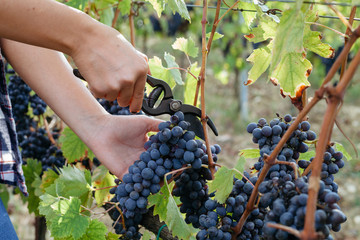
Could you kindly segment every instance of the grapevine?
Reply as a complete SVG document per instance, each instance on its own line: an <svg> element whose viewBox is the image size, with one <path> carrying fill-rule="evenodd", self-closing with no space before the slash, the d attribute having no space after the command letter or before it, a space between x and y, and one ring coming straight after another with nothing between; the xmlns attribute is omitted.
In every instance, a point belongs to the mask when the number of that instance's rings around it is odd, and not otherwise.
<svg viewBox="0 0 360 240"><path fill-rule="evenodd" d="M210 1L203 0L200 11L186 5L185 1L168 1L166 8L176 14L166 16L170 21L164 22L160 15L165 9L164 1L150 2L158 15L147 10L145 2L129 1L118 1L101 4L97 2L79 3L72 1L66 1L111 26L123 30L118 23L128 20L129 36L132 45L141 46L136 38L140 33L144 35L143 46L147 50L147 37L153 33L174 36L198 25L195 38L176 38L172 48L185 54L180 67L171 53L164 53L164 62L158 57L149 58L150 70L154 77L165 81L171 86L186 84L183 88L177 86L174 91L175 95L180 92L183 103L201 107L201 120L205 141L199 140L189 128L190 123L184 120L183 112L177 112L158 126L158 132L151 135L144 146L144 151L120 180L114 177L99 161L85 144L68 128L54 116L47 106L13 70L6 66L9 90L21 153L25 163L24 170L31 197L28 202L29 212L35 212L36 216L45 216L54 239L134 239L151 238L143 227L164 239L217 239L221 240L270 239L334 239L335 233L340 231L347 218L341 207L338 180L338 174L346 164L344 160L347 153L337 148L338 144L331 141L332 130L346 91L360 62L360 53L355 54L347 65L349 54L360 37L360 27L353 27L357 7L352 8L348 21L334 5L329 7L347 28L345 33L317 21L319 16L311 2L296 1L279 9L269 9L265 1L216 1L216 6L211 6ZM222 50L229 62L223 62L220 71L234 70L237 76L244 70L245 60L253 64L243 84L251 86L266 72L271 83L280 88L281 96L290 98L292 104L299 110L298 114L278 114L269 121L262 117L255 122L239 121L248 126L241 130L248 133L248 144L255 144L256 162L246 170L243 165L248 157L245 150L240 152L240 159L232 170L222 165L220 152L227 149L217 144L211 145L207 125L207 108L209 80L218 74L219 69L208 67L210 53L217 54L212 45L227 46ZM310 100L307 89L310 85L308 79L313 67L309 51L319 55L322 62L335 56L326 67L326 76ZM319 135L311 127L313 119L307 116L317 104L325 98L327 105ZM110 115L131 115L128 107L121 107L116 101L96 100ZM344 46L331 46L323 41L319 28L325 28L345 40ZM113 220L109 229L99 220L107 215ZM235 21L243 21L246 31L233 28ZM332 81L341 66L339 81ZM236 11L242 12L242 19L230 13ZM95 201L102 212L96 212L93 205ZM249 45L253 46L253 52L244 49ZM334 48L342 50L340 54L335 53ZM310 149L316 153L309 157ZM63 209L74 210L71 214ZM235 93L240 95L235 84ZM191 19L195 25L185 21Z"/></svg>

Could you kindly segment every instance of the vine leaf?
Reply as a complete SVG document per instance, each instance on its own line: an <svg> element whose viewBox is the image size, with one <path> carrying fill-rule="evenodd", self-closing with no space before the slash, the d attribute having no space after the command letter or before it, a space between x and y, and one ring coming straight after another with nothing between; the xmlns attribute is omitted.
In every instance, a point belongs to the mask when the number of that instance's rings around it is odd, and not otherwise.
<svg viewBox="0 0 360 240"><path fill-rule="evenodd" d="M34 181L41 175L42 170L42 166L41 162L33 159L28 159L26 165L23 165L23 170L24 176L26 179L26 184L29 195L27 198L22 196L22 200L25 202L27 201L28 203L27 208L28 206L29 213L35 213L35 215L39 215L38 208L40 201L39 197L35 194L36 189L36 185L33 186Z"/></svg>
<svg viewBox="0 0 360 240"><path fill-rule="evenodd" d="M272 53L273 54L271 64L271 73L279 65L285 54L294 52L301 53L303 50L303 40L305 21L305 16L304 12L297 8L295 8L283 12L280 23L277 28L276 36L274 40L274 45ZM300 0L296 2L301 2Z"/></svg>
<svg viewBox="0 0 360 240"><path fill-rule="evenodd" d="M91 199L92 194L91 187L90 188L91 180L89 177L90 172L87 170L84 172L74 167L70 166L67 166L63 168L62 167L60 176L56 179L52 185L45 189L46 193L50 194L53 196L61 196L67 198L74 197L78 197L81 201L82 205L87 206L91 204L92 198Z"/></svg>
<svg viewBox="0 0 360 240"><path fill-rule="evenodd" d="M312 66L310 62L300 53L291 52L283 55L280 62L276 67L270 76L270 80L276 85L280 84L280 89L283 96L289 96L293 99L301 98L303 92L310 84L307 79L312 70Z"/></svg>
<svg viewBox="0 0 360 240"><path fill-rule="evenodd" d="M228 169L227 167L223 166L214 174L214 180L210 181L209 181L208 185L209 189L209 193L215 192L215 200L216 200L221 204L225 203L226 200L231 192L233 188L233 183L234 175L238 176L236 177L241 177L241 176L236 170L232 169Z"/></svg>
<svg viewBox="0 0 360 240"><path fill-rule="evenodd" d="M224 35L217 32L215 32L213 37L213 41L220 39L224 37ZM210 32L206 34L206 38L209 39L210 38L211 32Z"/></svg>
<svg viewBox="0 0 360 240"><path fill-rule="evenodd" d="M245 158L256 158L260 157L260 150L258 149L248 148L250 149L244 149L240 150L239 155Z"/></svg>
<svg viewBox="0 0 360 240"><path fill-rule="evenodd" d="M120 235L110 232L109 232L106 237L106 240L118 240L120 237Z"/></svg>
<svg viewBox="0 0 360 240"><path fill-rule="evenodd" d="M314 31L311 30L311 26L307 23L304 29L304 35L303 44L306 49L311 51L317 54L322 57L327 58L333 58L335 54L335 50L328 44L324 43L321 41L322 37L320 32ZM307 22L316 22L319 18L316 12L309 10L305 18L306 23Z"/></svg>
<svg viewBox="0 0 360 240"><path fill-rule="evenodd" d="M182 17L190 22L191 22L191 19L184 0L165 0L165 1L173 12L174 15L176 11L177 12L182 16Z"/></svg>
<svg viewBox="0 0 360 240"><path fill-rule="evenodd" d="M187 74L185 83L184 98L184 103L192 105L194 102L195 93L196 89L197 81L199 81L192 76L193 75ZM196 62L191 65L190 72L197 76L199 75L201 68L199 67L197 62Z"/></svg>
<svg viewBox="0 0 360 240"><path fill-rule="evenodd" d="M305 160L309 161L312 157L315 157L315 151L313 150L311 151L309 151L304 153L300 153L299 158L301 160Z"/></svg>
<svg viewBox="0 0 360 240"><path fill-rule="evenodd" d="M179 66L175 61L175 57L170 54L165 52L164 54L164 58L167 64L168 68L179 68ZM180 69L171 69L169 70L173 78L178 85L182 85L185 83L182 80L180 71L178 70Z"/></svg>
<svg viewBox="0 0 360 240"><path fill-rule="evenodd" d="M250 85L254 83L268 68L270 64L272 55L271 53L272 45L272 41L271 41L268 46L263 47L258 49L255 49L253 52L246 60L253 63L253 65L248 74L248 79L245 85Z"/></svg>
<svg viewBox="0 0 360 240"><path fill-rule="evenodd" d="M342 152L344 156L348 161L352 160L352 156L349 154L341 143L335 142L335 146L336 150Z"/></svg>
<svg viewBox="0 0 360 240"><path fill-rule="evenodd" d="M68 127L66 127L63 132L59 140L62 144L61 148L63 152L64 157L68 160L69 163L71 163L78 159L80 159L87 155L91 159L95 156L92 152L78 136Z"/></svg>
<svg viewBox="0 0 360 240"><path fill-rule="evenodd" d="M51 170L47 170L47 171L43 173L42 179L42 183L40 187L41 191L44 193L46 188L53 184L55 181L59 176L55 171Z"/></svg>
<svg viewBox="0 0 360 240"><path fill-rule="evenodd" d="M61 213L54 216L51 220L49 228L51 231L51 235L55 238L63 238L72 236L76 240L81 238L86 232L90 224L89 218L80 214L80 209L81 203L80 199L75 197L71 197L70 200L66 199L60 201L59 207L57 213Z"/></svg>
<svg viewBox="0 0 360 240"><path fill-rule="evenodd" d="M93 187L100 188L102 188L114 185L114 179L115 179L114 175L111 175L107 169L103 166L98 166L100 167L96 168L93 174L92 180L93 184ZM110 201L113 195L109 193L109 189L95 190L95 199L99 207L101 207L104 201Z"/></svg>
<svg viewBox="0 0 360 240"><path fill-rule="evenodd" d="M152 6L156 12L159 18L160 16L161 18L161 13L162 13L165 7L165 1L161 0L146 0L151 3Z"/></svg>
<svg viewBox="0 0 360 240"><path fill-rule="evenodd" d="M245 23L248 26L246 27L250 27L250 26L256 17L256 12L251 12L243 11L242 13ZM255 4L253 2L249 2L241 1L238 4L238 8L242 9L255 10L256 10Z"/></svg>
<svg viewBox="0 0 360 240"><path fill-rule="evenodd" d="M155 56L153 58L149 59L149 66L151 71L151 75L164 81L169 84L170 87L172 88L176 85L169 70L163 66L162 61L159 57Z"/></svg>
<svg viewBox="0 0 360 240"><path fill-rule="evenodd" d="M119 3L118 8L123 15L130 15L131 5L132 1L130 0L123 0L119 1Z"/></svg>
<svg viewBox="0 0 360 240"><path fill-rule="evenodd" d="M276 30L278 26L278 23L277 23L271 18L266 15L262 15L259 20L259 25L255 28L253 28L251 32L247 35L245 35L245 38L249 41L255 43L266 41L267 39L271 39L275 38L276 34Z"/></svg>
<svg viewBox="0 0 360 240"><path fill-rule="evenodd" d="M185 54L194 58L198 56L199 49L200 48L196 47L195 42L191 39L192 38L186 39L182 37L181 38L177 38L175 42L172 44L172 48L184 52Z"/></svg>
<svg viewBox="0 0 360 240"><path fill-rule="evenodd" d="M177 202L171 194L173 188L175 183L171 182L169 185L166 180L164 185L157 194L149 196L148 200L149 202L149 208L154 206L154 215L159 215L160 221L165 221L168 227L174 236L176 236L180 239L195 240L194 234L198 231L189 224L185 223L184 219L177 206Z"/></svg>
<svg viewBox="0 0 360 240"><path fill-rule="evenodd" d="M107 229L107 228L104 223L96 219L92 219L90 223L87 229L86 228L86 233L79 239L82 240L106 240L105 235L106 237ZM118 234L117 237L119 237Z"/></svg>

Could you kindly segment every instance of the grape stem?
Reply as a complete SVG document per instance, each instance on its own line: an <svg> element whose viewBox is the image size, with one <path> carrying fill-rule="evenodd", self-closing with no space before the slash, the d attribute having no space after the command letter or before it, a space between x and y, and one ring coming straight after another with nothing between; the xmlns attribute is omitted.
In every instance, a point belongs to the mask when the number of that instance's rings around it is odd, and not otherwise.
<svg viewBox="0 0 360 240"><path fill-rule="evenodd" d="M267 226L270 227L274 228L288 232L293 235L299 238L300 238L300 232L297 230L291 227L280 224L272 223L268 222L270 223L267 223Z"/></svg>
<svg viewBox="0 0 360 240"><path fill-rule="evenodd" d="M53 145L57 146L58 147L57 143L56 142L53 137L49 128L49 125L46 119L45 115L42 114L41 117L44 123L45 129L49 139Z"/></svg>
<svg viewBox="0 0 360 240"><path fill-rule="evenodd" d="M240 233L249 215L254 208L256 199L258 195L258 187L264 180L270 168L276 162L276 157L280 152L284 145L288 140L293 132L297 129L298 125L310 111L323 97L326 92L328 92L328 88L326 88L326 84L331 80L348 54L352 46L360 35L360 25L350 37L349 42L345 45L343 50L331 68L324 80L320 88L315 93L312 99L299 113L297 117L283 136L278 144L269 157L264 156L264 166L260 174L247 204L244 212L240 220L235 228L233 228L233 232L232 239L235 240L237 235ZM344 75L343 80L337 85L335 93L331 93L332 98L331 101L333 102L337 99L342 99L346 88L348 85L360 61L360 53L358 53L352 62L349 68ZM314 209L310 210L307 206L307 211L306 216L307 220L308 230L304 229L306 236L316 237L317 235L314 230L313 224L315 223L314 218L315 214ZM311 182L313 183L309 185L309 197L308 204L316 205L317 195L318 189L310 191L310 188L319 187L319 177L317 177L317 183L313 184L314 178ZM310 170L315 160L314 160L304 172ZM331 111L330 113L326 113L325 118L330 118ZM330 125L322 125L328 129L331 129ZM316 149L316 153L318 151L320 143L318 142ZM301 238L304 239L311 240L317 238ZM322 129L320 136L325 134ZM319 172L321 169L321 165L318 170ZM322 141L327 143L326 139Z"/></svg>

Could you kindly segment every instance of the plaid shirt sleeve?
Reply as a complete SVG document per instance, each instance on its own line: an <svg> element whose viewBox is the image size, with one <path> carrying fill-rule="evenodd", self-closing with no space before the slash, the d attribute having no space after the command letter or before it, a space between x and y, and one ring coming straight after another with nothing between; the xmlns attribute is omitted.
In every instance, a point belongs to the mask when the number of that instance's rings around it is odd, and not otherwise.
<svg viewBox="0 0 360 240"><path fill-rule="evenodd" d="M4 69L4 65L0 54L0 183L10 184L11 185L18 186L23 194L26 196L28 195L27 188L25 184L25 180L22 169L22 159L18 147L18 142L15 128L15 124L14 119L12 115L11 104L9 96L7 91L5 75Z"/></svg>

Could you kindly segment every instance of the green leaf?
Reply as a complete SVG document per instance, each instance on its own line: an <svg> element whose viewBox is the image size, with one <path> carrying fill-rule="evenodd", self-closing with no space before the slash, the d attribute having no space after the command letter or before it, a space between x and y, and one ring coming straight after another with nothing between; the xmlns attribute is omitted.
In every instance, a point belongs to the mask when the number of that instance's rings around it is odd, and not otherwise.
<svg viewBox="0 0 360 240"><path fill-rule="evenodd" d="M156 239L156 238L155 234L145 229L142 237L142 240L149 240Z"/></svg>
<svg viewBox="0 0 360 240"><path fill-rule="evenodd" d="M49 228L51 232L51 236L55 238L63 238L72 236L76 240L81 238L86 232L90 224L89 218L85 216L80 215L80 210L81 202L79 198L73 197L68 200L62 200L61 211L62 215L57 215L52 218L50 227Z"/></svg>
<svg viewBox="0 0 360 240"><path fill-rule="evenodd" d="M184 18L190 22L191 22L191 19L184 0L165 0L172 11L173 11L174 15L176 11L177 12Z"/></svg>
<svg viewBox="0 0 360 240"><path fill-rule="evenodd" d="M172 44L172 48L183 52L187 55L188 55L194 58L198 56L198 51L199 51L198 47L195 46L195 42L191 39L192 38L186 39L182 37L181 38L177 38L175 42Z"/></svg>
<svg viewBox="0 0 360 240"><path fill-rule="evenodd" d="M132 1L130 0L123 0L119 1L119 3L118 8L123 15L129 15L130 13Z"/></svg>
<svg viewBox="0 0 360 240"><path fill-rule="evenodd" d="M101 22L109 26L113 25L112 24L112 20L114 19L114 12L113 8L109 7L110 8L107 8L99 12L100 14L100 22Z"/></svg>
<svg viewBox="0 0 360 240"><path fill-rule="evenodd" d="M58 198L46 193L44 195L40 196L41 201L39 205L39 213L44 216L46 217L47 221L51 221L51 220L56 214L55 210L54 209L54 205L57 205L60 200Z"/></svg>
<svg viewBox="0 0 360 240"><path fill-rule="evenodd" d="M70 0L64 3L67 5L73 7L82 11L83 11L86 5L87 1L85 0Z"/></svg>
<svg viewBox="0 0 360 240"><path fill-rule="evenodd" d="M311 51L317 54L322 57L327 58L333 58L335 54L335 50L328 44L324 43L321 41L322 37L320 32L314 31L311 30L311 26L310 24L306 24L304 30L304 35L303 44L306 49ZM316 12L311 10L309 10L306 16L305 22L316 22L319 18Z"/></svg>
<svg viewBox="0 0 360 240"><path fill-rule="evenodd" d="M250 148L252 149L244 149L240 150L239 155L245 158L259 158L260 156L260 150L258 149L254 149Z"/></svg>
<svg viewBox="0 0 360 240"><path fill-rule="evenodd" d="M149 204L148 208L154 206L154 215L159 215L160 221L165 221L170 231L172 232L173 236L177 236L179 239L190 240L195 240L194 234L198 231L190 225L185 223L184 219L177 206L176 201L171 194L171 192L174 186L174 182L171 182L169 185L166 180L164 185L157 194L148 197Z"/></svg>
<svg viewBox="0 0 360 240"><path fill-rule="evenodd" d="M274 40L274 45L272 53L273 54L271 64L271 72L280 64L284 57L282 57L288 53L295 53L293 52L301 53L303 50L303 39L305 20L305 14L301 11L297 9L289 9L291 10L284 11L279 25L278 24L277 29L276 36Z"/></svg>
<svg viewBox="0 0 360 240"><path fill-rule="evenodd" d="M59 140L62 144L61 148L63 152L64 157L71 163L78 159L85 157L87 153L88 157L92 159L94 155L90 149L83 142L69 127L66 127L63 132Z"/></svg>
<svg viewBox="0 0 360 240"><path fill-rule="evenodd" d="M104 223L96 219L92 220L91 221L88 228L87 227L86 233L79 239L84 240L106 240L106 238L107 228Z"/></svg>
<svg viewBox="0 0 360 240"><path fill-rule="evenodd" d="M175 61L175 57L172 56L172 55L165 52L164 54L164 58L167 64L167 67L170 68L179 68L179 66ZM178 85L182 85L185 83L182 80L181 75L179 69L169 69L172 76L175 81Z"/></svg>
<svg viewBox="0 0 360 240"><path fill-rule="evenodd" d="M341 143L335 142L335 146L336 150L342 152L344 157L349 161L353 159L352 157L344 147Z"/></svg>
<svg viewBox="0 0 360 240"><path fill-rule="evenodd" d="M0 184L0 198L3 203L5 207L5 209L7 209L10 196L8 189L7 191L7 186L3 184Z"/></svg>
<svg viewBox="0 0 360 240"><path fill-rule="evenodd" d="M282 56L280 63L276 67L271 75L270 79L275 85L279 84L281 89L282 95L285 96L289 96L293 98L301 96L303 90L310 86L310 84L307 79L312 69L311 63L300 53L287 53Z"/></svg>
<svg viewBox="0 0 360 240"><path fill-rule="evenodd" d="M40 201L39 197L35 195L35 187L32 186L33 182L38 178L42 171L42 167L41 162L38 161L33 159L27 159L27 164L22 166L24 175L26 180L26 184L29 195L29 197L24 199L26 199L28 203L27 208L28 206L29 213L35 213L35 215L39 215L38 208Z"/></svg>
<svg viewBox="0 0 360 240"><path fill-rule="evenodd" d="M241 173L243 173L245 169L246 159L244 156L240 155L239 159L238 159L237 163L234 168L235 169L239 171Z"/></svg>
<svg viewBox="0 0 360 240"><path fill-rule="evenodd" d="M165 1L161 0L145 0L149 2L150 2L152 6L156 12L159 18L161 17L161 13L162 13L165 7Z"/></svg>
<svg viewBox="0 0 360 240"><path fill-rule="evenodd" d="M168 190L167 185L164 184L161 188L159 192L156 194L150 195L148 198L148 208L152 208L150 207L154 206L154 213L153 211L154 216L157 215L159 216L160 221L166 221L167 214L167 210L168 200L170 195ZM169 184L171 188L172 188L174 184L173 182Z"/></svg>
<svg viewBox="0 0 360 240"><path fill-rule="evenodd" d="M74 167L70 166L67 166L63 168L62 167L60 176L54 182L50 187L46 188L46 192L54 196L61 196L66 198L75 197L79 197L83 205L87 206L91 200L91 195L92 191L87 178L86 175L87 170L84 172Z"/></svg>
<svg viewBox="0 0 360 240"><path fill-rule="evenodd" d="M194 78L191 74L187 73L186 78L184 94L184 103L192 105L194 102L195 93L198 80ZM200 72L201 68L199 67L197 62L196 62L192 64L190 70L189 70L193 75L198 76Z"/></svg>
<svg viewBox="0 0 360 240"><path fill-rule="evenodd" d="M162 65L162 60L159 58L155 56L154 58L149 59L149 65L151 72L152 76L153 76L162 80L169 84L169 85L172 89L176 84L169 70Z"/></svg>
<svg viewBox="0 0 360 240"><path fill-rule="evenodd" d="M248 74L248 79L246 83L246 85L250 85L256 81L268 68L270 64L272 55L271 53L272 45L273 47L272 40L267 46L260 48L254 50L253 52L246 60L253 63L254 64L250 70Z"/></svg>
<svg viewBox="0 0 360 240"><path fill-rule="evenodd" d="M311 151L309 151L304 153L300 153L299 158L301 160L305 160L309 161L311 159L309 158L315 157L315 151L313 150Z"/></svg>
<svg viewBox="0 0 360 240"><path fill-rule="evenodd" d="M96 168L94 172L93 183L93 187L96 188L104 188L106 189L100 190L95 190L95 198L98 205L100 207L102 206L104 202L109 201L110 201L113 195L109 193L109 189L105 188L114 185L115 176L110 174L108 170L103 166L99 166L101 167Z"/></svg>
<svg viewBox="0 0 360 240"><path fill-rule="evenodd" d="M54 183L55 181L59 176L55 171L52 170L48 170L44 172L42 178L42 183L40 187L43 193L44 191L45 193L45 189Z"/></svg>
<svg viewBox="0 0 360 240"><path fill-rule="evenodd" d="M120 237L120 235L110 232L109 232L106 237L106 240L118 240Z"/></svg>
<svg viewBox="0 0 360 240"><path fill-rule="evenodd" d="M224 166L222 166L214 175L214 179L208 183L209 191L209 193L216 192L215 195L215 200L216 200L221 204L225 203L225 202L232 190L233 186L233 177L234 173L233 170L229 169Z"/></svg>
<svg viewBox="0 0 360 240"><path fill-rule="evenodd" d="M213 41L223 38L224 35L217 32L215 32L213 37ZM206 38L209 39L211 34L211 32L210 32L206 34Z"/></svg>

